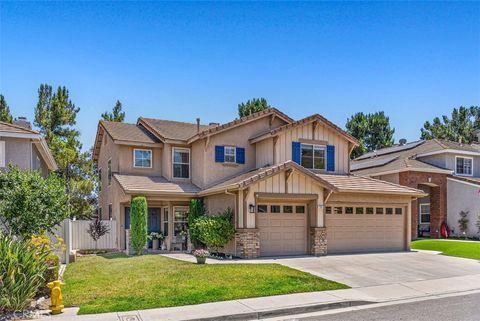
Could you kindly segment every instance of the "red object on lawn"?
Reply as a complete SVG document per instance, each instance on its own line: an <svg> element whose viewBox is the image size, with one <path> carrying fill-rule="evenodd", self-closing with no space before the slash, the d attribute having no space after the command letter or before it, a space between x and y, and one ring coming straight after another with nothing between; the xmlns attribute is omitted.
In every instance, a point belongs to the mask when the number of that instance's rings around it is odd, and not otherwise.
<svg viewBox="0 0 480 321"><path fill-rule="evenodd" d="M444 221L441 226L441 236L444 238L448 238L449 236L449 230L448 226Z"/></svg>

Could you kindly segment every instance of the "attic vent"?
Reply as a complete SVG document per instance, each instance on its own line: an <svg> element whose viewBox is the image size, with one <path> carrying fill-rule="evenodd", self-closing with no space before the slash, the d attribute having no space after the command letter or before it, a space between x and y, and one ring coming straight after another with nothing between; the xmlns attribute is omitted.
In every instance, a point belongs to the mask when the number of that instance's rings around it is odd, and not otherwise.
<svg viewBox="0 0 480 321"><path fill-rule="evenodd" d="M400 146L402 146L406 144L407 142L408 141L404 138L400 139L399 142Z"/></svg>

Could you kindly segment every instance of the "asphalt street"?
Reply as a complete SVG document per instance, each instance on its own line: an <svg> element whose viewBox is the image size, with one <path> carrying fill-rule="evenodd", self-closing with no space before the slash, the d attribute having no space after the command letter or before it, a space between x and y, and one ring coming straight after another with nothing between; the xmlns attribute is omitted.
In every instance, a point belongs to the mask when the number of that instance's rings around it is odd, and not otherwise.
<svg viewBox="0 0 480 321"><path fill-rule="evenodd" d="M463 321L480 321L480 293L466 295L428 300L402 304L379 307L368 309L345 312L335 314L315 316L311 316L302 318L296 318L293 316L287 317L283 320L288 321L296 320L301 321L381 321Z"/></svg>

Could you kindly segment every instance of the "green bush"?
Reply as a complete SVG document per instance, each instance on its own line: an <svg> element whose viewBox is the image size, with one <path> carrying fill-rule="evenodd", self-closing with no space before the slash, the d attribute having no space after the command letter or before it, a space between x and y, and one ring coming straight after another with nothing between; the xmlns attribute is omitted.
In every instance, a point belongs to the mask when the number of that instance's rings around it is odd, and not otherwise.
<svg viewBox="0 0 480 321"><path fill-rule="evenodd" d="M147 242L147 211L148 213L146 198L139 196L133 198L131 202L131 244L133 249L135 250L136 254L141 254Z"/></svg>
<svg viewBox="0 0 480 321"><path fill-rule="evenodd" d="M60 264L60 260L59 256L52 254L47 256L45 263L47 267L43 275L44 281L42 285L39 290L39 293L46 295L50 294L50 290L46 285L46 284L53 281L58 280L59 274Z"/></svg>
<svg viewBox="0 0 480 321"><path fill-rule="evenodd" d="M233 216L233 212L229 207L223 214L216 216L201 216L195 220L193 229L197 231L199 240L208 247L218 250L218 248L224 246L234 237L235 233L235 228L232 222Z"/></svg>
<svg viewBox="0 0 480 321"><path fill-rule="evenodd" d="M199 238L199 233L196 228L195 221L206 214L206 210L204 206L203 200L199 199L192 199L189 204L189 208L188 221L190 240L195 247L199 247L199 246L203 245Z"/></svg>
<svg viewBox="0 0 480 321"><path fill-rule="evenodd" d="M0 233L0 312L11 312L17 310L22 310L26 308L37 293L39 289L45 282L44 277L47 266L46 262L51 250L44 246L40 247L33 246L31 242L26 240L15 240L8 236Z"/></svg>

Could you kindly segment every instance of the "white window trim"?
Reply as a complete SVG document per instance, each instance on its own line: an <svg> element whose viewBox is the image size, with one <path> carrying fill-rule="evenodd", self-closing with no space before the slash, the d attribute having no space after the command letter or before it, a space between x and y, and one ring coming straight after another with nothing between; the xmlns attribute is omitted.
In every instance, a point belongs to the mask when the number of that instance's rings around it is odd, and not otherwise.
<svg viewBox="0 0 480 321"><path fill-rule="evenodd" d="M150 149L144 149L134 148L133 151L133 167L136 168L151 169L153 166L153 151ZM136 166L135 163L135 152L138 151L145 151L150 152L150 165L149 167L141 166Z"/></svg>
<svg viewBox="0 0 480 321"><path fill-rule="evenodd" d="M0 167L2 167L2 168L6 166L6 146L5 141L0 141Z"/></svg>
<svg viewBox="0 0 480 321"><path fill-rule="evenodd" d="M107 185L108 187L112 185L113 177L112 159L111 158L107 160ZM108 165L110 161L110 168ZM110 173L109 174L109 169L110 169ZM111 179L108 177L111 176Z"/></svg>
<svg viewBox="0 0 480 321"><path fill-rule="evenodd" d="M172 165L171 170L172 168L172 178L175 179L182 179L187 180L185 179L190 179L191 175L191 153L189 148L173 147L172 146L172 151L171 155ZM188 151L189 157L189 164L188 162L189 170L189 174L187 178L179 177L175 177L174 174L174 164L188 164L186 163L175 163L174 160L174 154L175 150L179 150Z"/></svg>
<svg viewBox="0 0 480 321"><path fill-rule="evenodd" d="M422 214L426 214L431 215L431 211L427 212L429 213L424 213L421 211L422 207L422 205L428 205L430 209L430 207L431 203L423 203L419 204L419 223L422 224L430 224L430 222L423 222L422 219Z"/></svg>
<svg viewBox="0 0 480 321"><path fill-rule="evenodd" d="M311 144L305 143L301 143L300 150L300 163L302 163L302 156L301 154L302 146L312 146L312 168L308 168L308 169L317 170L326 170L327 168L327 154L326 147L325 145ZM314 163L315 158L314 153L315 147L318 147L324 150L324 168L316 168L314 167L315 161ZM302 166L304 165L302 164L301 164Z"/></svg>
<svg viewBox="0 0 480 321"><path fill-rule="evenodd" d="M178 237L178 235L175 235L175 223L184 223L188 224L188 210L189 210L188 206L173 206L172 221L172 237ZM184 210L187 212L187 216L185 221L179 221L175 220L175 213L176 209L179 209Z"/></svg>
<svg viewBox="0 0 480 321"><path fill-rule="evenodd" d="M236 164L236 147L234 146L224 146L224 160L225 163L234 164ZM226 162L226 158L225 156L227 155L226 153L226 149L228 148L233 148L234 153L233 154L233 158L234 158L233 162L227 161ZM231 156L230 153L229 156Z"/></svg>
<svg viewBox="0 0 480 321"><path fill-rule="evenodd" d="M473 157L460 156L456 155L458 156L455 156L455 165L454 172L455 170L455 175L460 176L469 176L469 177L473 176L474 162L474 161ZM459 158L467 159L471 160L471 173L469 174L458 173L457 170L457 159Z"/></svg>
<svg viewBox="0 0 480 321"><path fill-rule="evenodd" d="M162 206L161 224L161 230L163 230L163 235L168 234L168 238L170 235L170 223L169 217L170 215L168 206L164 206L163 208ZM165 220L165 211L166 209L167 219L168 220ZM167 231L165 231L165 222L167 225Z"/></svg>

